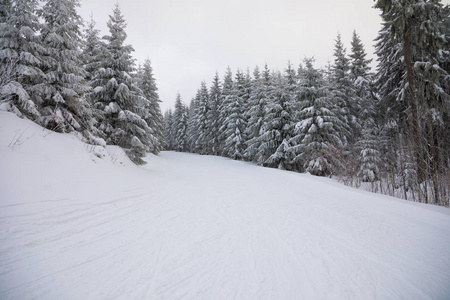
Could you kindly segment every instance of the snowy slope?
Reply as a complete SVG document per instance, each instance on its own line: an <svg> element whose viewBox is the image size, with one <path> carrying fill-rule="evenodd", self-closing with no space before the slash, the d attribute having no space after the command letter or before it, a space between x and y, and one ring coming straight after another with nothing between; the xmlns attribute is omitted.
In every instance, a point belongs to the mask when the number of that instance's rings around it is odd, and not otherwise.
<svg viewBox="0 0 450 300"><path fill-rule="evenodd" d="M258 167L251 164L214 157L165 152L158 157L149 155L146 167L137 167L130 163L119 148L109 147L106 151L100 148L84 145L74 136L48 132L28 121L0 111L0 299L450 299L450 209L418 204L348 188L328 179Z"/></svg>

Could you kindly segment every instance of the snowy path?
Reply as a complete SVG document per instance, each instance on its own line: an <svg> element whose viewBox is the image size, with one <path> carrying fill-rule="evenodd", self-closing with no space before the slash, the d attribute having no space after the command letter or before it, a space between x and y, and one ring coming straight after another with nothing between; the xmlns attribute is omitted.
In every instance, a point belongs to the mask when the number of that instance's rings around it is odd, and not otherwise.
<svg viewBox="0 0 450 300"><path fill-rule="evenodd" d="M96 165L89 174L75 175L73 180L77 193L52 187L51 183L34 198L27 198L33 191L18 189L10 183L19 176L30 181L34 173L26 174L10 170L8 180L0 184L1 195L16 195L16 200L0 200L0 299L450 299L450 209L416 204L351 189L327 179L263 168L222 158L165 152L158 157L153 157L145 168L126 167L120 172ZM36 185L44 184L45 178L34 178ZM94 184L93 179L103 177L102 184ZM13 160L12 154L7 154L8 160ZM0 178L7 178L3 170Z"/></svg>

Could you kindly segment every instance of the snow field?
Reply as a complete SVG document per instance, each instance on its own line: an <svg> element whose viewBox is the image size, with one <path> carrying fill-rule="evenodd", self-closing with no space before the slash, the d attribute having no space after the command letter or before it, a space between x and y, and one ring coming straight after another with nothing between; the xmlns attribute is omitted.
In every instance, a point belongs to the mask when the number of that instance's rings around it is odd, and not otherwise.
<svg viewBox="0 0 450 300"><path fill-rule="evenodd" d="M26 120L22 120L11 114L0 112L0 299L448 299L450 294L450 211L446 208L413 203L346 187L328 179L258 167L251 164L215 157L166 152L158 156L147 156L149 163L143 167L135 167L118 148L87 146L71 135L51 133Z"/></svg>

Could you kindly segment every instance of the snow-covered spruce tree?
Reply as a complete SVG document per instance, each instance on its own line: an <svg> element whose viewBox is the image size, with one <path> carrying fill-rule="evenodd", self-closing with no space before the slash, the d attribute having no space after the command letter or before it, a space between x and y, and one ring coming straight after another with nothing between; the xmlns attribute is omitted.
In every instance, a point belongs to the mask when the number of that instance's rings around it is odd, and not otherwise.
<svg viewBox="0 0 450 300"><path fill-rule="evenodd" d="M228 67L224 77L220 103L221 103L219 110L220 111L219 120L219 124L218 141L220 145L221 155L226 157L226 152L224 151L225 145L225 141L227 138L226 132L227 126L226 120L228 119L229 113L228 109L232 100L233 94L233 77L231 69Z"/></svg>
<svg viewBox="0 0 450 300"><path fill-rule="evenodd" d="M258 152L260 146L262 142L263 125L266 119L266 109L270 96L272 81L271 73L266 63L263 73L261 75L258 68L255 69L254 74L254 80L252 86L252 91L249 99L248 122L245 132L247 137L245 155L246 159L262 164L264 152Z"/></svg>
<svg viewBox="0 0 450 300"><path fill-rule="evenodd" d="M405 116L400 119L399 128L405 138L405 144L409 144L409 148L412 153L413 162L416 167L417 185L421 190L415 191L423 197L419 201L439 203L447 198L447 192L439 186L442 179L448 177L448 146L441 142L446 140L445 133L448 127L448 101L449 97L448 72L445 68L448 64L448 29L443 26L448 15L439 1L404 0L400 1L384 0L378 0L374 6L382 11L383 28L378 37L377 52L379 56L378 82L381 98L385 105L387 111L394 111L393 115L397 114ZM430 190L428 183L433 184Z"/></svg>
<svg viewBox="0 0 450 300"><path fill-rule="evenodd" d="M39 21L36 13L38 5L38 1L34 0L10 0L2 1L0 5L0 70L2 83L0 92L1 102L1 109L11 111L15 113L19 116L25 116L42 125L41 115L39 109L42 102L42 83L45 77L41 69L41 58L43 50L38 36L39 26Z"/></svg>
<svg viewBox="0 0 450 300"><path fill-rule="evenodd" d="M290 141L293 135L294 124L294 116L295 108L297 108L297 83L295 71L292 69L292 65L288 62L288 66L283 77L279 76L275 82L273 93L274 102L268 104L268 113L271 118L269 124L273 124L272 127L273 132L276 132L274 141L277 141L278 146L273 154L267 159L266 163L267 165L281 169L292 169L292 155Z"/></svg>
<svg viewBox="0 0 450 300"><path fill-rule="evenodd" d="M260 71L258 66L254 68L253 75L254 78L251 84L252 88L248 102L248 110L245 112L247 117L247 125L244 132L247 138L246 144L246 148L244 151L244 157L248 160L253 161L256 153L259 146L258 140L262 123L264 116L265 105L260 101L263 97L262 80Z"/></svg>
<svg viewBox="0 0 450 300"><path fill-rule="evenodd" d="M44 84L42 109L43 123L45 127L59 132L82 131L90 138L89 132L92 126L92 118L90 109L84 93L90 89L85 80L81 50L82 41L81 36L82 21L76 10L80 3L75 0L46 0L39 14L44 21L41 31L41 36L45 54L42 58L43 64L42 69L46 76ZM92 142L96 140L91 137Z"/></svg>
<svg viewBox="0 0 450 300"><path fill-rule="evenodd" d="M334 58L334 64L332 65L331 84L330 88L332 93L333 99L336 105L337 110L334 114L351 127L351 131L342 132L342 139L346 145L349 144L350 148L353 146L360 131L361 127L357 114L359 112L360 100L357 96L350 74L350 62L346 55L346 50L342 43L340 34L338 34L335 41Z"/></svg>
<svg viewBox="0 0 450 300"><path fill-rule="evenodd" d="M295 154L294 161L302 163L305 171L317 176L325 176L333 174L338 164L336 154L337 150L343 147L343 141L340 133L346 130L346 125L340 118L335 115L336 109L323 78L322 74L317 70L313 68L313 59L305 59L305 67L300 75L299 96L300 111L298 116L300 121L295 125L294 135L291 140L292 147L290 151Z"/></svg>
<svg viewBox="0 0 450 300"><path fill-rule="evenodd" d="M197 93L196 97L192 98L190 104L189 103L188 116L187 141L187 147L189 152L194 153L195 153L195 144L198 138L198 120L196 117L196 109L197 111L199 93Z"/></svg>
<svg viewBox="0 0 450 300"><path fill-rule="evenodd" d="M355 147L359 165L358 176L363 182L373 182L379 180L379 167L381 160L379 142L377 134L380 131L374 119L375 113L375 97L372 88L372 76L369 65L371 60L366 59L367 54L364 49L365 48L355 30L352 37L350 60L350 76L355 88L356 94L360 101L357 114L362 129Z"/></svg>
<svg viewBox="0 0 450 300"><path fill-rule="evenodd" d="M207 87L205 82L202 82L197 94L197 104L196 109L194 114L194 118L196 118L197 129L197 138L195 142L195 152L204 155L211 154L212 150L211 140L209 138L209 128L210 126L208 118L209 106L209 96Z"/></svg>
<svg viewBox="0 0 450 300"><path fill-rule="evenodd" d="M101 41L100 36L100 30L96 29L96 23L91 13L90 19L86 25L84 32L84 37L82 50L83 56L84 68L86 72L86 79L89 83L91 81L94 75L101 66L101 62L103 58L103 54L105 50L106 45Z"/></svg>
<svg viewBox="0 0 450 300"><path fill-rule="evenodd" d="M127 36L125 31L126 23L117 3L112 15L110 15L107 25L111 35L103 37L106 41L105 56L101 64L101 68L95 73L92 83L94 90L94 107L103 112L104 118L99 125L99 129L105 133L107 144L117 145L123 148L131 160L139 165L145 162L142 159L146 152L154 151L157 140L153 135L153 131L148 125L145 119L148 115L148 108L151 105L149 100L144 97L135 80L131 75L134 70L134 59L130 56L133 50L132 46L124 44Z"/></svg>
<svg viewBox="0 0 450 300"><path fill-rule="evenodd" d="M358 177L364 182L373 182L379 180L379 168L380 160L379 141L378 137L374 134L373 129L365 126L362 131L361 135L361 139L357 142L356 147L359 151L359 170Z"/></svg>
<svg viewBox="0 0 450 300"><path fill-rule="evenodd" d="M175 139L174 137L173 130L174 124L173 119L173 114L171 108L164 113L164 149L167 150L174 150Z"/></svg>
<svg viewBox="0 0 450 300"><path fill-rule="evenodd" d="M265 166L276 168L285 169L290 160L288 156L289 143L291 131L290 98L288 91L286 79L279 73L274 76L270 91L270 97L267 102L265 117L263 126L261 132L261 142L257 154L261 164Z"/></svg>
<svg viewBox="0 0 450 300"><path fill-rule="evenodd" d="M209 110L207 114L208 122L207 135L209 140L211 144L211 155L218 155L221 153L220 148L219 137L218 135L220 127L219 120L220 122L220 111L222 96L221 98L222 90L221 85L218 73L216 72L209 94Z"/></svg>
<svg viewBox="0 0 450 300"><path fill-rule="evenodd" d="M174 135L174 150L181 152L187 152L187 140L188 118L188 113L186 108L181 99L180 94L177 94L173 116Z"/></svg>
<svg viewBox="0 0 450 300"><path fill-rule="evenodd" d="M153 74L153 69L152 69L150 60L146 59L143 64L142 69L138 78L138 83L144 97L148 100L145 114L144 119L152 130L155 140L153 144L153 148L152 153L157 154L162 150L163 138L164 140L163 118L160 106L160 101L156 81Z"/></svg>
<svg viewBox="0 0 450 300"><path fill-rule="evenodd" d="M244 115L245 87L245 80L244 75L239 69L236 74L236 75L232 92L228 97L223 110L226 116L226 118L223 125L226 138L223 152L226 156L236 160L240 160L243 158L245 146L245 136L244 132L246 124Z"/></svg>

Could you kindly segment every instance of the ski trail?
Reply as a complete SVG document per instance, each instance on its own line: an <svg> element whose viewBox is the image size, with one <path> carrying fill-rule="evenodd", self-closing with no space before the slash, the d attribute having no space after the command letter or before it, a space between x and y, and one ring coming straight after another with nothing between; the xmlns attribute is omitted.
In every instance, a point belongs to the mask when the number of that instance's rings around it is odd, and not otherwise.
<svg viewBox="0 0 450 300"><path fill-rule="evenodd" d="M108 177L113 182L128 182L78 198L55 194L53 199L26 199L0 206L0 299L389 299L445 299L450 293L450 256L450 215L445 208L432 209L335 185L326 179L258 167L251 164L213 157L164 152L144 169L137 169L114 181L115 172Z"/></svg>

